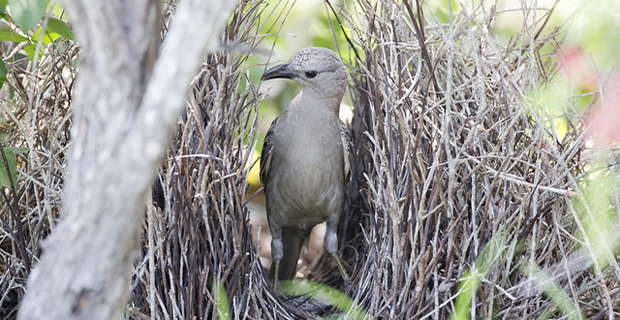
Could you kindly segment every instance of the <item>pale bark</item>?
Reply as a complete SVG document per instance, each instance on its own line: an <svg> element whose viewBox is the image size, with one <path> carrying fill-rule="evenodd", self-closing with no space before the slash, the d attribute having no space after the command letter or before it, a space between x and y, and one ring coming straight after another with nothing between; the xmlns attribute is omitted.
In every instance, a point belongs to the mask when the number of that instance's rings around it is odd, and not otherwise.
<svg viewBox="0 0 620 320"><path fill-rule="evenodd" d="M74 115L73 142L68 158L69 172L66 182L63 217L56 230L44 243L44 254L30 276L26 293L17 319L119 319L126 303L131 268L137 257L141 224L145 210L144 199L184 101L190 81L196 72L204 52L218 50L219 36L237 2L226 0L183 0L177 9L159 58L155 61L153 34L159 34L155 1L144 0L66 0L66 7L82 49L78 77L73 100Z"/></svg>

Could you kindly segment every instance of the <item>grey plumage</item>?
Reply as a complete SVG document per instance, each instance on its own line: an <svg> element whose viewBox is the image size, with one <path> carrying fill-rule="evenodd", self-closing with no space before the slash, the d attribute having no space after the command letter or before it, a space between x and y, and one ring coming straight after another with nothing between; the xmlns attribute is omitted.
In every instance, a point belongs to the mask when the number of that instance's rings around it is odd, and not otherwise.
<svg viewBox="0 0 620 320"><path fill-rule="evenodd" d="M336 254L338 247L336 230L344 205L345 189L351 175L351 138L348 130L338 117L339 109L347 84L347 74L343 64L336 54L329 49L312 47L300 51L289 63L270 68L261 79L286 78L300 82L303 86L302 92L296 96L281 116L274 121L266 135L261 158L261 179L265 187L267 215L272 236L272 265L269 275L272 281L294 278L300 252L313 227L326 220L325 248L334 257L346 281L348 276Z"/></svg>

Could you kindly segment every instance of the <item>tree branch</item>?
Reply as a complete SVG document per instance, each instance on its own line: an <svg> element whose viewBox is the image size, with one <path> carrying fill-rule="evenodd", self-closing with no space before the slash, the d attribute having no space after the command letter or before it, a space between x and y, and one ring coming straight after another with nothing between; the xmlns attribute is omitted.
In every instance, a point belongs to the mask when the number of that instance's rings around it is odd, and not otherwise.
<svg viewBox="0 0 620 320"><path fill-rule="evenodd" d="M40 262L30 275L27 293L20 308L18 319L119 319L125 306L131 269L138 252L139 238L144 212L144 198L184 101L190 81L194 77L205 49L212 52L218 48L218 37L237 2L224 0L184 0L180 4L158 60L159 20L158 0L109 1L67 0L67 7L82 48L79 73L73 101L74 113L73 143L69 155L69 167L64 200L64 215L56 230L44 244L45 251Z"/></svg>

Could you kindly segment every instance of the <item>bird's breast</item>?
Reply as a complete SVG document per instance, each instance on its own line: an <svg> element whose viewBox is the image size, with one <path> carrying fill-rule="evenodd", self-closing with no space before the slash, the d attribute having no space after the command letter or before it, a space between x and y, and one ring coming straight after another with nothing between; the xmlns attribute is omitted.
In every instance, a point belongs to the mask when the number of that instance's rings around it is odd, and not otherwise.
<svg viewBox="0 0 620 320"><path fill-rule="evenodd" d="M277 192L271 192L267 189L274 214L281 216L282 225L297 225L305 223L314 225L323 221L336 210L341 210L344 199L344 156L338 123L329 124L330 119L321 119L313 123L307 121L314 121L293 116L288 118L281 129L283 134L274 142L271 168L269 189L277 188Z"/></svg>

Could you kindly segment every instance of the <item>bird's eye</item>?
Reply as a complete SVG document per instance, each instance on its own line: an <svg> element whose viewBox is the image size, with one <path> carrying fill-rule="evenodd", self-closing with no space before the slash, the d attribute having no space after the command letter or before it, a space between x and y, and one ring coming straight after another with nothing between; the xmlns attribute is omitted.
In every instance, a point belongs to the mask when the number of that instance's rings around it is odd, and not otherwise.
<svg viewBox="0 0 620 320"><path fill-rule="evenodd" d="M308 71L304 74L309 78L313 78L317 76L317 71Z"/></svg>

